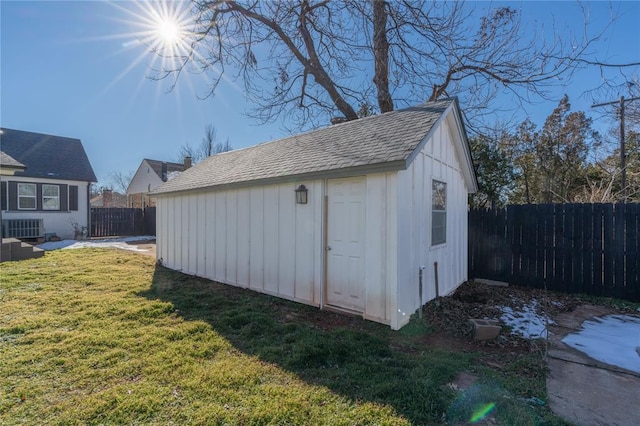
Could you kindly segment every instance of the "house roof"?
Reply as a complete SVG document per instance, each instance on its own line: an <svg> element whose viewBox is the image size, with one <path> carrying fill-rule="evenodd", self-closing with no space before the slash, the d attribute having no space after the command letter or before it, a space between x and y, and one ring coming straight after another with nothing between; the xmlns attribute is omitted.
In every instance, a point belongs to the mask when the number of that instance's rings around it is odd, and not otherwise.
<svg viewBox="0 0 640 426"><path fill-rule="evenodd" d="M405 170L412 159L411 155L428 136L445 112L457 105L457 100L453 98L421 104L417 106L347 122L238 150L217 154L206 159L155 189L155 194L185 191L202 188L240 184L254 184L282 179L306 178L320 176L335 176L338 171L349 172L364 171ZM464 135L464 143L468 145Z"/></svg>
<svg viewBox="0 0 640 426"><path fill-rule="evenodd" d="M20 176L67 180L74 180L92 182L97 182L96 177L80 140L78 139L57 136L3 128L0 134L0 145L4 153L26 166L26 170L17 172L15 176Z"/></svg>
<svg viewBox="0 0 640 426"><path fill-rule="evenodd" d="M163 176L163 164L166 164L167 169L166 170L167 175L170 173L178 172L182 172L185 168L183 163L179 163L167 162L158 160L146 159L142 160L145 161L149 164L152 169L163 181L167 181L167 176Z"/></svg>
<svg viewBox="0 0 640 426"><path fill-rule="evenodd" d="M116 192L112 192L110 205L105 207L127 207L127 196L123 194ZM90 205L93 207L104 207L104 195L100 194L90 199Z"/></svg>
<svg viewBox="0 0 640 426"><path fill-rule="evenodd" d="M2 151L0 151L0 167L5 167L15 169L24 169L25 165L14 159L14 158Z"/></svg>

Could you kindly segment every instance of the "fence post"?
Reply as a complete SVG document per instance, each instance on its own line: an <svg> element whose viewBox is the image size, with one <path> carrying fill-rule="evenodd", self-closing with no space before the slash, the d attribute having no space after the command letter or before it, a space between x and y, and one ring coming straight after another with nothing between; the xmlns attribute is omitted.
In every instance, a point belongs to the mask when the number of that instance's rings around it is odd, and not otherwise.
<svg viewBox="0 0 640 426"><path fill-rule="evenodd" d="M617 203L614 207L614 230L615 252L614 269L615 267L614 284L614 289L613 296L619 298L625 298L625 285L624 281L625 273L625 261L624 257L625 247L625 233L624 224L626 204L624 203Z"/></svg>
<svg viewBox="0 0 640 426"><path fill-rule="evenodd" d="M626 232L625 239L625 255L626 269L625 286L629 300L640 302L640 208L640 204L626 204L625 225Z"/></svg>
<svg viewBox="0 0 640 426"><path fill-rule="evenodd" d="M582 259L582 292L590 294L594 287L594 269L593 265L594 255L594 204L583 204L582 226L583 224L582 233L583 242Z"/></svg>

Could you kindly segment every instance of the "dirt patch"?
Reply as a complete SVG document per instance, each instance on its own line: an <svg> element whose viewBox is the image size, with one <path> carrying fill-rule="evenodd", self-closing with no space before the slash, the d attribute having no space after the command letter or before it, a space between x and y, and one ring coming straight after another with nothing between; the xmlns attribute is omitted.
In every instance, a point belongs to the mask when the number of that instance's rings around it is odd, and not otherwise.
<svg viewBox="0 0 640 426"><path fill-rule="evenodd" d="M435 329L435 332L449 337L464 338L466 342L471 340L471 326L468 322L470 318L500 320L502 313L501 306L507 306L517 310L525 306L534 306L540 315L552 317L561 313L573 311L580 303L574 296L561 294L542 290L516 287L502 287L472 282L468 282L459 287L454 294L449 297L441 297L426 304L423 309L423 314L428 324ZM503 323L503 330L496 339L470 343L477 348L528 351L531 346L530 340L511 334Z"/></svg>
<svg viewBox="0 0 640 426"><path fill-rule="evenodd" d="M156 240L142 240L138 241L127 242L128 245L135 246L140 250L136 252L147 256L156 257Z"/></svg>
<svg viewBox="0 0 640 426"><path fill-rule="evenodd" d="M470 318L500 320L502 313L501 307L506 306L516 311L525 307L533 307L540 316L548 318L558 324L548 326L552 336L560 334L558 328L577 330L584 319L596 316L629 312L631 308L627 308L613 305L594 305L587 303L582 296L514 286L502 287L473 282L467 282L458 288L451 296L438 298L426 304L423 308L423 317L433 332L423 337L425 344L441 346L451 349L480 351L488 355L499 354L519 353L544 350L547 342L531 340L510 333L509 327L501 321L502 330L496 339L485 341L472 341Z"/></svg>
<svg viewBox="0 0 640 426"><path fill-rule="evenodd" d="M292 322L302 322L311 325L315 328L323 330L331 330L339 328L353 329L366 329L373 326L373 324L362 320L362 316L328 310L319 310L314 308L310 308L304 312L300 312L298 307L291 308L284 306L280 308L282 315L283 321Z"/></svg>
<svg viewBox="0 0 640 426"><path fill-rule="evenodd" d="M552 336L558 336L567 333L562 333L560 329L564 329L579 330L583 322L588 319L598 316L604 316L612 313L612 309L609 307L586 304L578 307L570 313L561 313L556 316L557 325L551 325L550 329L557 332L552 334Z"/></svg>

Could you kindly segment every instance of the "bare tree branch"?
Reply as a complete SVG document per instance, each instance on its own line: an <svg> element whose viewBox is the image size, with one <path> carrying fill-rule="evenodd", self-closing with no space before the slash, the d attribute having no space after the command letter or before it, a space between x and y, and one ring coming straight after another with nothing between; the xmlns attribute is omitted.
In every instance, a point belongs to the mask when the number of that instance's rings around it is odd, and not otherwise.
<svg viewBox="0 0 640 426"><path fill-rule="evenodd" d="M197 164L208 157L213 155L232 150L233 148L228 137L224 143L217 142L217 133L215 128L211 123L205 127L205 136L198 147L194 147L188 143L184 144L180 149L177 161L182 162L185 157L191 157L193 164Z"/></svg>
<svg viewBox="0 0 640 426"><path fill-rule="evenodd" d="M498 7L477 19L473 4L465 5L460 2L419 2L411 0L343 0L339 1L315 0L261 1L253 0L192 0L196 28L188 52L172 62L176 69L161 69L157 78L178 77L187 66L211 76L211 96L223 78L231 80L241 79L247 94L254 107L250 114L262 122L272 121L284 115L294 127L308 127L328 123L331 116L339 114L350 120L358 117L357 112L361 105L376 105L380 112L390 111L398 106L455 95L459 97L470 122L477 123L496 111L520 108L535 99L546 99L549 89L570 78L575 69L590 66L621 70L634 68L635 63L615 64L597 60L592 51L608 27L591 35L588 25L588 11L583 6L584 32L574 38L563 29L552 29L550 36L539 37L534 29L523 26L521 13L510 7ZM512 95L514 104L497 106L494 101L497 95L506 92Z"/></svg>

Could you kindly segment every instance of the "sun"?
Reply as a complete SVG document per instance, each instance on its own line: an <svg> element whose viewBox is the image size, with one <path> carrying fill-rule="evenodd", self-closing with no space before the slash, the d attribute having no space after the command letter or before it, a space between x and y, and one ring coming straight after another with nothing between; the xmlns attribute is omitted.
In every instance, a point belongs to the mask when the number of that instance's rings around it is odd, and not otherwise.
<svg viewBox="0 0 640 426"><path fill-rule="evenodd" d="M188 35L187 27L187 20L184 14L186 12L178 6L185 3L175 2L161 2L147 7L149 34L146 41L157 50L167 50L174 51L180 48L185 39Z"/></svg>
<svg viewBox="0 0 640 426"><path fill-rule="evenodd" d="M129 3L111 2L113 6L127 14L130 18L124 22L136 29L125 36L133 36L138 43L142 43L158 55L172 57L182 54L189 50L191 40L193 36L194 20L190 13L187 1L162 0L137 0Z"/></svg>
<svg viewBox="0 0 640 426"><path fill-rule="evenodd" d="M174 46L179 43L182 38L183 29L181 27L180 23L171 17L166 17L157 22L157 36L160 41L167 47Z"/></svg>

